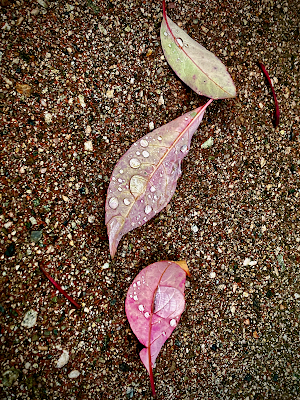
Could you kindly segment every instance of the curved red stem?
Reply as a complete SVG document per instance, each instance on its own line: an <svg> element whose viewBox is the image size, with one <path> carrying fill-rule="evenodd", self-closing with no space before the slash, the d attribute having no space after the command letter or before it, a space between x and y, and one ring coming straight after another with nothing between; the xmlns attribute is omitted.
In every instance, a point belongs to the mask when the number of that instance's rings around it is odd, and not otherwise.
<svg viewBox="0 0 300 400"><path fill-rule="evenodd" d="M72 303L72 305L78 309L82 308L81 307L77 302L64 291L61 287L51 276L41 264L39 266L44 275L48 278L51 283L55 286L58 291Z"/></svg>
<svg viewBox="0 0 300 400"><path fill-rule="evenodd" d="M266 78L271 88L274 100L275 106L274 120L274 124L275 128L279 125L279 121L280 113L277 99L276 94L274 89L269 75L264 65L259 61L258 60L258 64Z"/></svg>

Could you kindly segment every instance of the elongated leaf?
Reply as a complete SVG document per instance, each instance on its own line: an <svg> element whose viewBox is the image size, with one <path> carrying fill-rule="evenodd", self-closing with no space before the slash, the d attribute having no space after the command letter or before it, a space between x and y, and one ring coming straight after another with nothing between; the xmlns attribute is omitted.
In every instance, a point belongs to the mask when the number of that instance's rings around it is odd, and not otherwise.
<svg viewBox="0 0 300 400"><path fill-rule="evenodd" d="M150 376L152 390L155 397L154 381L152 369L162 346L169 337L177 325L181 315L185 307L184 290L185 286L186 272L177 263L170 261L161 261L150 265L142 270L136 277L132 283L128 291L125 303L126 314L131 327L138 340L146 347L140 351L140 357Z"/></svg>
<svg viewBox="0 0 300 400"><path fill-rule="evenodd" d="M175 192L177 181L181 174L181 161L188 152L192 136L201 122L205 110L212 100L210 100L203 106L178 118L146 135L136 142L130 148L118 162L112 174L106 201L106 213L105 222L107 226L111 256L114 257L119 242L123 235L131 230L144 224L167 205Z"/></svg>
<svg viewBox="0 0 300 400"><path fill-rule="evenodd" d="M236 89L231 77L223 63L212 53L191 38L186 32L181 29L166 15L165 8L165 3L163 0L163 12L164 16L162 22L160 34L162 47L166 58L171 67L180 79L193 90L197 93L214 99L231 98L236 96Z"/></svg>

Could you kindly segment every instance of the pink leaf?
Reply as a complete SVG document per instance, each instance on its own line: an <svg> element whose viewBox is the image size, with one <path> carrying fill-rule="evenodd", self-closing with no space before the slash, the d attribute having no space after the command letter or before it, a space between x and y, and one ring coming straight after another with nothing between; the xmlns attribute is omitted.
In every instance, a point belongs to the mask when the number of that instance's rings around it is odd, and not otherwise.
<svg viewBox="0 0 300 400"><path fill-rule="evenodd" d="M184 290L185 286L186 274L184 270L176 263L171 261L161 261L150 265L142 270L136 277L132 283L128 291L125 303L126 314L131 327L138 340L146 347L140 351L140 357L150 376L152 391L155 397L153 373L152 369L160 350L175 328L185 307Z"/></svg>
<svg viewBox="0 0 300 400"><path fill-rule="evenodd" d="M114 257L119 242L124 234L144 224L167 205L175 192L177 181L181 174L181 161L189 151L192 136L197 129L202 119L205 109L213 100L209 100L205 105L176 119L146 135L132 145L128 151L124 154L117 164L112 174L106 201L106 211L105 222L107 226L111 256Z"/></svg>
<svg viewBox="0 0 300 400"><path fill-rule="evenodd" d="M225 66L216 56L194 40L184 31L180 28L166 15L165 5L165 1L163 0L163 18L160 32L161 44L167 61L178 77L193 90L197 93L214 99L231 98L236 96L236 89L232 79Z"/></svg>

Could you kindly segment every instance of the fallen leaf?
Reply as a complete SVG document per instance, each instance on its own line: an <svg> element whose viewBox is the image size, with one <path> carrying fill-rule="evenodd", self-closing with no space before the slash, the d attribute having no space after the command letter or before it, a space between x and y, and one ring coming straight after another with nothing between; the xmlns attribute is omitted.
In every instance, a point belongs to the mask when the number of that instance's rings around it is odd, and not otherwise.
<svg viewBox="0 0 300 400"><path fill-rule="evenodd" d="M150 378L153 395L155 396L155 392L153 370L155 361L163 345L178 324L180 317L184 310L185 306L184 290L185 286L186 274L182 268L177 263L170 261L161 261L150 265L143 269L136 277L132 283L128 291L125 303L126 314L131 328L138 339L145 347L140 351L140 357L149 374Z"/></svg>
<svg viewBox="0 0 300 400"><path fill-rule="evenodd" d="M180 79L193 90L197 93L214 99L231 98L236 96L236 89L231 77L223 63L211 52L195 41L184 31L175 24L166 14L165 5L165 1L163 1L163 18L160 33L161 43L165 57L171 67Z"/></svg>
<svg viewBox="0 0 300 400"><path fill-rule="evenodd" d="M205 109L213 100L209 100L205 105L176 119L146 135L136 142L130 148L121 158L114 169L111 178L106 201L106 211L105 222L107 226L111 256L114 257L119 242L124 234L144 224L165 207L171 199L176 189L177 181L181 174L181 161L188 153L192 136L201 122Z"/></svg>

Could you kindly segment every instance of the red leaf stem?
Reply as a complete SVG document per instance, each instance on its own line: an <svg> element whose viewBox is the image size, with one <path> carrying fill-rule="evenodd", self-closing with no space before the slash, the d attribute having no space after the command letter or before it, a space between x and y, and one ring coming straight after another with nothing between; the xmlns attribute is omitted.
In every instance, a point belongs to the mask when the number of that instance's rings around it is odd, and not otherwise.
<svg viewBox="0 0 300 400"><path fill-rule="evenodd" d="M277 99L276 94L274 89L269 75L264 65L259 61L258 60L258 64L266 78L271 88L274 100L275 106L274 120L274 124L275 128L278 126L279 122L280 113Z"/></svg>
<svg viewBox="0 0 300 400"><path fill-rule="evenodd" d="M39 266L41 270L44 274L49 280L63 296L67 298L72 304L75 308L79 309L82 307L77 302L64 291L61 287L51 276L41 264Z"/></svg>

